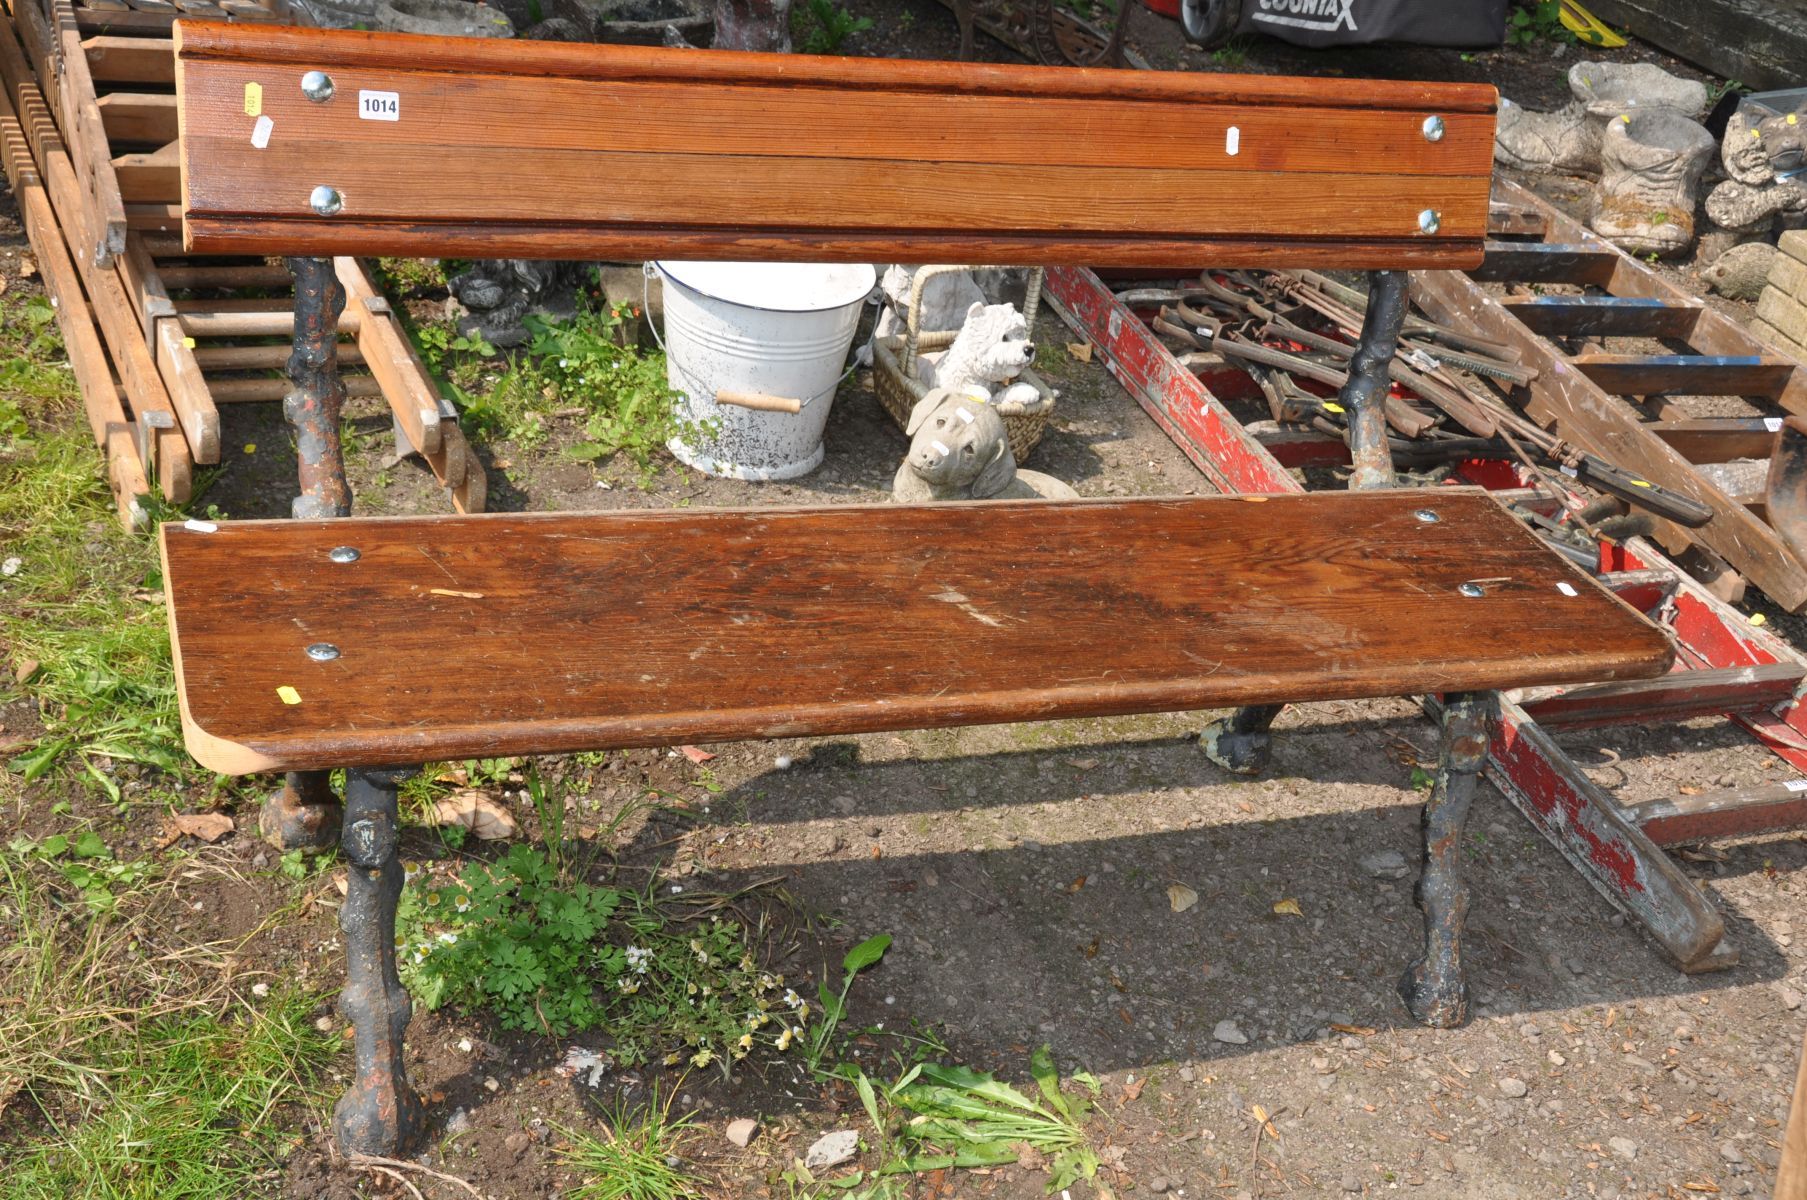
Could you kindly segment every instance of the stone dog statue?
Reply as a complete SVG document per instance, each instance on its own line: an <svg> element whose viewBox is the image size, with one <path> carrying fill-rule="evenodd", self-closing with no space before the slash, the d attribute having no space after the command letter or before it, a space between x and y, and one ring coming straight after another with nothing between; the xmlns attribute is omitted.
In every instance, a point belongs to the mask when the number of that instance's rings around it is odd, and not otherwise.
<svg viewBox="0 0 1807 1200"><path fill-rule="evenodd" d="M913 438L909 452L894 478L892 499L900 503L982 499L1076 499L1079 495L1064 482L1039 472L1018 470L1001 415L979 395L934 388L913 407L906 431Z"/></svg>
<svg viewBox="0 0 1807 1200"><path fill-rule="evenodd" d="M945 352L918 357L918 378L930 389L940 388L956 392L975 385L984 390L994 403L1034 402L1039 396L1032 384L1012 382L1034 360L1035 346L1030 339L1026 319L1012 304L987 305L974 301L968 309L958 336Z"/></svg>

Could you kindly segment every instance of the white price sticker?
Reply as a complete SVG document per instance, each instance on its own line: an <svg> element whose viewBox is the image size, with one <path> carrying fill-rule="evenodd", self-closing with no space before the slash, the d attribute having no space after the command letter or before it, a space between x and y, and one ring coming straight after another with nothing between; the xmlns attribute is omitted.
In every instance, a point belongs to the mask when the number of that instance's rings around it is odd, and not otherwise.
<svg viewBox="0 0 1807 1200"><path fill-rule="evenodd" d="M1772 432L1780 432L1783 426L1783 419L1778 417L1769 417L1764 419L1764 423L1767 431Z"/></svg>
<svg viewBox="0 0 1807 1200"><path fill-rule="evenodd" d="M395 122L399 121L399 93L386 91L359 90L359 117L363 119Z"/></svg>
<svg viewBox="0 0 1807 1200"><path fill-rule="evenodd" d="M1807 791L1807 780L1791 780L1783 782L1783 786L1790 792L1796 793Z"/></svg>

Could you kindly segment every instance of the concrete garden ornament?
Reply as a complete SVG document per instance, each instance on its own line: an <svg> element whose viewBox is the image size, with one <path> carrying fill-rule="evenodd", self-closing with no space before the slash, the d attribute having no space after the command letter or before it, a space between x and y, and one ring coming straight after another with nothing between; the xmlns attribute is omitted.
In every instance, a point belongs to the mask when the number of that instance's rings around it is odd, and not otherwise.
<svg viewBox="0 0 1807 1200"><path fill-rule="evenodd" d="M1768 237L1780 225L1795 225L1807 218L1807 91L1747 97L1729 120L1721 150L1721 163L1728 178L1707 194L1706 213L1719 226L1742 238Z"/></svg>
<svg viewBox="0 0 1807 1200"><path fill-rule="evenodd" d="M900 503L988 499L1077 499L1077 493L1068 485L1043 473L1017 469L1003 420L995 406L985 401L983 390L964 391L935 388L913 407L906 431L913 438L910 450L894 477L893 500Z"/></svg>
<svg viewBox="0 0 1807 1200"><path fill-rule="evenodd" d="M1039 394L1030 383L1011 382L1033 362L1035 351L1024 316L1012 304L986 305L976 301L971 304L956 339L946 351L918 357L918 377L926 386L956 392L977 386L995 405L1010 406L1039 401Z"/></svg>
<svg viewBox="0 0 1807 1200"><path fill-rule="evenodd" d="M1663 109L1693 119L1707 106L1707 90L1703 84L1671 75L1652 64L1580 62L1571 67L1567 77L1574 100L1556 112L1533 112L1501 99L1495 145L1495 161L1515 169L1593 175L1602 172L1602 145L1609 123L1627 114Z"/></svg>
<svg viewBox="0 0 1807 1200"><path fill-rule="evenodd" d="M1683 253L1695 240L1694 216L1699 185L1716 147L1710 134L1696 121L1671 109L1651 108L1623 113L1608 123L1600 144L1601 176L1596 212L1590 222L1594 231L1631 253L1671 256Z"/></svg>

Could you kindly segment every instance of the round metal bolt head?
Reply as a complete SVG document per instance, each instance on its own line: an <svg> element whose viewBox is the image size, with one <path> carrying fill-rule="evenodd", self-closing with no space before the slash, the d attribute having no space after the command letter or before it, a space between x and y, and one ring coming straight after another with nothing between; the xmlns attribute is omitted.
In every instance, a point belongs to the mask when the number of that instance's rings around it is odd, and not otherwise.
<svg viewBox="0 0 1807 1200"><path fill-rule="evenodd" d="M1418 226L1422 234L1431 235L1435 234L1439 231L1441 222L1440 214L1437 210L1427 209L1421 211L1418 217Z"/></svg>
<svg viewBox="0 0 1807 1200"><path fill-rule="evenodd" d="M350 563L359 560L361 553L357 548L350 546L337 546L330 550L328 556L330 560L336 563Z"/></svg>
<svg viewBox="0 0 1807 1200"><path fill-rule="evenodd" d="M335 645L328 643L315 643L306 647L306 653L309 658L321 662L332 661L340 657L341 652Z"/></svg>
<svg viewBox="0 0 1807 1200"><path fill-rule="evenodd" d="M1433 142L1440 142L1445 135L1446 129L1444 119L1438 115L1432 115L1425 118L1420 129L1426 141Z"/></svg>
<svg viewBox="0 0 1807 1200"><path fill-rule="evenodd" d="M334 85L330 76L319 70L309 70L302 77L301 88L305 96L310 100L317 103L324 103L334 96Z"/></svg>
<svg viewBox="0 0 1807 1200"><path fill-rule="evenodd" d="M1439 514L1436 511L1428 509L1419 509L1414 512L1415 518L1420 522L1428 524L1438 523L1441 519Z"/></svg>
<svg viewBox="0 0 1807 1200"><path fill-rule="evenodd" d="M1459 585L1457 590L1462 596L1477 598L1485 595L1485 589L1480 583L1466 582Z"/></svg>
<svg viewBox="0 0 1807 1200"><path fill-rule="evenodd" d="M330 217L343 209L343 198L337 190L329 186L319 185L312 189L309 199L310 206L317 214Z"/></svg>

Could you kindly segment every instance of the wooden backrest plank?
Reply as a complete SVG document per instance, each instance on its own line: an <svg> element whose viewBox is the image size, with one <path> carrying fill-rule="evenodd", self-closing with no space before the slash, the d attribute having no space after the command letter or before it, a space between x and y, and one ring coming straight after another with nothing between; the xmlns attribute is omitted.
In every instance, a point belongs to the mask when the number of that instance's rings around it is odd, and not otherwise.
<svg viewBox="0 0 1807 1200"><path fill-rule="evenodd" d="M1474 488L1420 492L950 505L230 522L209 533L163 526L164 570L189 749L206 766L231 773L847 732L1644 677L1662 674L1672 657L1665 637ZM307 646L331 644L339 657L316 662ZM353 563L328 558L342 544L360 551ZM1479 579L1481 597L1457 590Z"/></svg>
<svg viewBox="0 0 1807 1200"><path fill-rule="evenodd" d="M1487 221L1495 92L1489 87L1324 81L761 55L538 43L481 46L478 41L301 29L273 31L181 22L176 33L186 232L196 250L504 254L527 256L933 258L1138 265L1210 258L1217 263L1336 261L1345 266L1477 263ZM307 199L317 184L337 189L345 207L332 217L313 214ZM311 102L298 85L308 68L332 75L333 99ZM393 119L374 119L359 98L373 92L393 96ZM259 117L268 119L268 143L250 149ZM1424 211L1440 214L1437 233L1420 231ZM1430 116L1443 121L1438 141L1424 136Z"/></svg>

